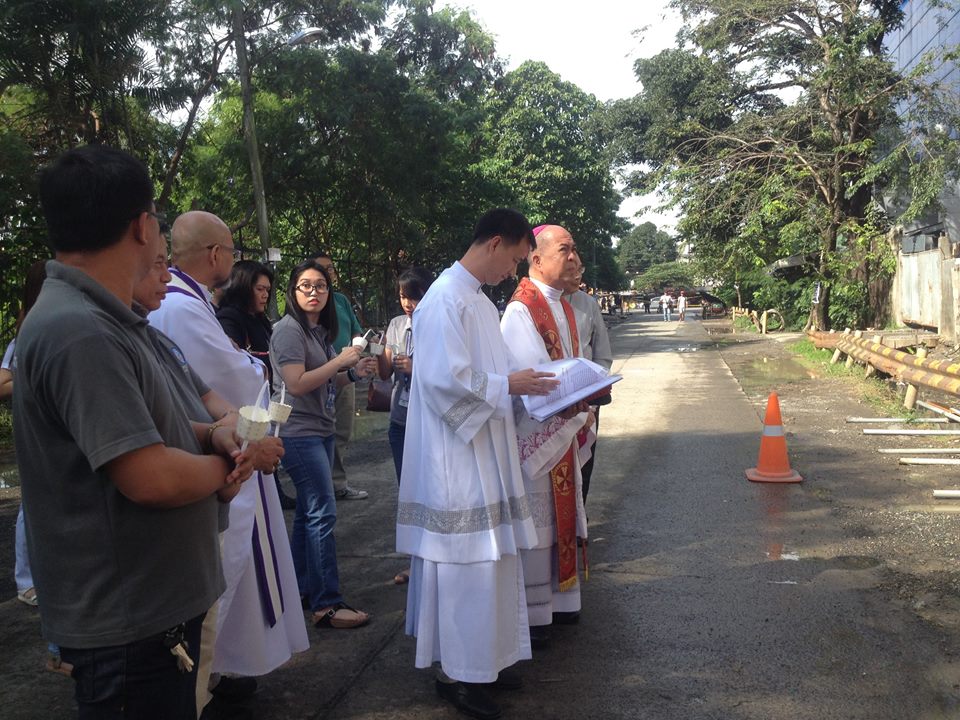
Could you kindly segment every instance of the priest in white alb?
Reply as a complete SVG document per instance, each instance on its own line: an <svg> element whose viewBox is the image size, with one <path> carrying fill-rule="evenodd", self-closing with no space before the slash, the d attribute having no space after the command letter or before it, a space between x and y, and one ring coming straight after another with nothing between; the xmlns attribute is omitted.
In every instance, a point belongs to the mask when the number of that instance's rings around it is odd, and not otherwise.
<svg viewBox="0 0 960 720"><path fill-rule="evenodd" d="M498 718L501 710L489 692L490 687L519 688L519 675L505 668L531 656L522 571L517 552L537 544L536 532L521 478L512 397L523 394L546 395L557 383L548 374L518 369L500 333L498 310L482 291L482 285L496 285L516 273L517 264L526 257L535 239L525 217L513 210L498 209L486 213L477 223L472 243L461 260L439 275L412 315L414 346L430 350L418 354L408 409L397 523L397 551L412 556L407 606L407 633L417 637L415 667L441 666L435 687L439 695L467 714L480 718Z"/></svg>
<svg viewBox="0 0 960 720"><path fill-rule="evenodd" d="M295 654L309 647L285 522L273 476L260 473L243 487L229 507L229 526L221 538L223 569L227 587L218 604L212 672L252 678L273 671ZM207 289L228 279L236 251L229 228L213 214L194 210L178 217L172 231L173 278L160 308L149 315L149 322L172 339L183 352L186 361L210 388L235 407L255 404L267 373L263 362L232 344L216 317ZM221 682L252 692L256 682L239 683L229 677ZM198 678L198 705L204 705L206 684Z"/></svg>
<svg viewBox="0 0 960 720"><path fill-rule="evenodd" d="M589 412L567 412L540 422L525 414L517 421L519 449L526 493L536 525L537 547L521 552L531 637L535 647L549 643L549 626L554 622L570 623L578 621L581 604L578 574L578 538L587 538L587 530L581 492L581 465L589 456L589 445L579 432L590 423ZM537 366L555 360L581 356L573 308L562 298L566 278L579 267L580 261L573 239L564 228L554 225L536 227L536 246L529 256L529 277L522 279L503 315L501 326L505 340L521 365ZM582 402L575 410L587 410L589 406ZM585 444L586 450L581 450L581 439Z"/></svg>

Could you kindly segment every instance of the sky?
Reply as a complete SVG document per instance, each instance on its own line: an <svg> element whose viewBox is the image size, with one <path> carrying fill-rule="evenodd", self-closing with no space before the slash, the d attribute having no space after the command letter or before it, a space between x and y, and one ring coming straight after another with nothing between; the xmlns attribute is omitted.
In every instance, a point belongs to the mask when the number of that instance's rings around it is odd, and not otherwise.
<svg viewBox="0 0 960 720"><path fill-rule="evenodd" d="M507 61L507 69L514 69L527 60L544 61L553 72L603 101L627 98L637 94L641 89L633 73L633 61L641 57L650 57L675 45L675 37L681 23L678 16L666 7L666 0L587 0L583 2L564 2L537 0L445 0L437 4L470 9L477 20L495 37L498 54ZM676 219L672 213L662 214L642 208L657 204L657 197L627 198L620 209L620 214L636 224L649 221L668 231L673 231Z"/></svg>

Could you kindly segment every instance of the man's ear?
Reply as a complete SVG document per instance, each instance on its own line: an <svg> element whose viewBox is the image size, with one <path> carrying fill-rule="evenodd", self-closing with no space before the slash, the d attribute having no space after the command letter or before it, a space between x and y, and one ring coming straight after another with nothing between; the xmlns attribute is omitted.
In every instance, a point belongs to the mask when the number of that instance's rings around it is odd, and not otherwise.
<svg viewBox="0 0 960 720"><path fill-rule="evenodd" d="M148 237L147 226L149 219L148 213L143 212L131 221L131 228L133 237L136 242L141 245L147 245L150 241Z"/></svg>
<svg viewBox="0 0 960 720"><path fill-rule="evenodd" d="M489 244L489 250L491 253L497 250L497 249L502 242L502 236L497 235L490 239Z"/></svg>

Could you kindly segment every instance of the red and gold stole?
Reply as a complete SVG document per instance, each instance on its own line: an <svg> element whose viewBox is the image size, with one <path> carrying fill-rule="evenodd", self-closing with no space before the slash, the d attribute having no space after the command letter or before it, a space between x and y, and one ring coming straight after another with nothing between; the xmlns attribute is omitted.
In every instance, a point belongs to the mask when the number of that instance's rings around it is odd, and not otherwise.
<svg viewBox="0 0 960 720"><path fill-rule="evenodd" d="M576 551L577 547L576 527L577 519L575 469L577 442L573 441L559 463L549 472L552 485L556 516L559 580L559 589L564 592L574 587L577 581ZM542 339L551 360L559 360L565 357L558 327L546 298L529 278L523 277L510 300L520 302L526 306ZM571 335L573 355L579 356L579 343L575 318L572 307L561 298L561 303Z"/></svg>

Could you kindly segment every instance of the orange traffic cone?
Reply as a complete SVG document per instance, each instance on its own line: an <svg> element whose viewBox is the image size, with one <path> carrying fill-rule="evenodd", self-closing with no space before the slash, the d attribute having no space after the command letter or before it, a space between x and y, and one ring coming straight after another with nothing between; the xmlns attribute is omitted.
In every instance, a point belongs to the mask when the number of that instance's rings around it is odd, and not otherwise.
<svg viewBox="0 0 960 720"><path fill-rule="evenodd" d="M757 466L746 470L746 475L749 480L755 482L786 483L802 482L802 477L791 468L789 463L778 397L776 392L771 392L768 401Z"/></svg>

